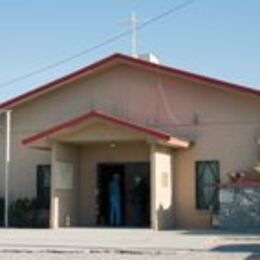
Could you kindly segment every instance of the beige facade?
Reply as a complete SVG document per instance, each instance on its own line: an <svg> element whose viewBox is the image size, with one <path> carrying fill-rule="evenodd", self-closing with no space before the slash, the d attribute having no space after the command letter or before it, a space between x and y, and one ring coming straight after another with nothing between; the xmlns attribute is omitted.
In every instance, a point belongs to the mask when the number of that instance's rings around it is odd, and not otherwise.
<svg viewBox="0 0 260 260"><path fill-rule="evenodd" d="M151 169L149 183L151 190L151 205L150 220L151 226L155 229L165 229L174 227L173 202L173 161L175 149L186 149L189 147L183 147L172 143L164 144L153 138L121 126L116 126L106 122L101 123L95 120L92 124L85 125L81 131L73 129L73 133L57 136L51 145L52 161L52 184L51 219L50 223L52 227L71 226L95 226L96 222L97 168L100 163L108 163L112 164L123 163L140 163L144 162L149 164ZM73 165L72 187L68 189L60 188L55 177L58 175L59 167L54 167L61 163ZM33 145L42 146L42 142Z"/></svg>
<svg viewBox="0 0 260 260"><path fill-rule="evenodd" d="M70 225L89 226L93 226L96 222L95 213L96 179L96 167L99 162L105 162L116 163L134 161L132 162L142 161L149 161L149 147L143 143L127 142L125 143L118 143L116 148L110 148L109 143L81 144L83 145L63 144L59 143L54 145L53 156L55 160L59 162L72 163L74 167L73 180L73 189L65 191L58 189L55 185L55 180L53 180L52 191L53 195L52 208L52 215L53 219L51 222L54 227ZM70 223L65 223L68 216ZM55 168L52 175L55 176ZM59 208L64 211L60 213ZM60 205L60 203L65 203L65 205ZM70 208L73 206L77 208Z"/></svg>
<svg viewBox="0 0 260 260"><path fill-rule="evenodd" d="M95 197L97 164L104 162L146 162L150 163L151 207L151 226L156 229L210 227L211 216L210 212L196 209L196 181L195 162L200 161L215 160L219 161L221 182L226 181L229 172L251 169L257 163L259 145L256 145L260 135L260 96L237 88L226 87L225 83L210 81L161 69L157 66L148 66L133 59L121 57L122 58L112 58L91 72L64 83L55 83L53 88L46 90L5 107L12 110L12 131L10 193L11 199L36 196L36 165L52 164L51 207L51 226L92 226L96 224ZM125 126L106 120L87 120L70 128L47 136L29 144L22 144L23 139L35 135L93 110L101 111L106 114L170 135L172 142L165 142L147 132ZM73 165L73 186L66 190L57 188L55 182L56 165L62 162ZM2 130L0 160L1 179L4 178L4 148L5 134ZM0 190L2 197L4 188L2 180ZM4 120L2 116L1 124L4 128ZM185 146L185 140L190 145ZM111 147L112 142L116 147Z"/></svg>

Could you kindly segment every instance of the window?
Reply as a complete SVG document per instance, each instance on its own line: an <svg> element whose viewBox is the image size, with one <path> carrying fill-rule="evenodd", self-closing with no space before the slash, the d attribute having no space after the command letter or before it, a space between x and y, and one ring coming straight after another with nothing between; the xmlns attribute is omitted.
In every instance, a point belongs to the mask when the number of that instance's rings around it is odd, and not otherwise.
<svg viewBox="0 0 260 260"><path fill-rule="evenodd" d="M196 162L196 205L197 209L204 210L209 210L218 211L219 205L219 190L218 186L219 180L219 162L217 161L198 161L200 162Z"/></svg>
<svg viewBox="0 0 260 260"><path fill-rule="evenodd" d="M51 170L50 165L38 165L37 168L37 204L40 209L49 209L50 201L50 172Z"/></svg>

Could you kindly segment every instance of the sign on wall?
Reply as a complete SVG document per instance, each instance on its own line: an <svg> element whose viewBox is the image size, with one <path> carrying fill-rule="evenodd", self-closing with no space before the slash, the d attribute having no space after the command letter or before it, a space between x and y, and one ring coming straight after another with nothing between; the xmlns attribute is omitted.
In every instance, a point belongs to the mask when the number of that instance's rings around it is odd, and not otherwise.
<svg viewBox="0 0 260 260"><path fill-rule="evenodd" d="M73 184L74 168L73 163L63 162L56 162L55 168L56 170L54 175L55 181L55 187L56 189L69 190L73 189Z"/></svg>
<svg viewBox="0 0 260 260"><path fill-rule="evenodd" d="M161 185L163 188L167 188L169 184L169 173L167 172L162 172L161 175Z"/></svg>

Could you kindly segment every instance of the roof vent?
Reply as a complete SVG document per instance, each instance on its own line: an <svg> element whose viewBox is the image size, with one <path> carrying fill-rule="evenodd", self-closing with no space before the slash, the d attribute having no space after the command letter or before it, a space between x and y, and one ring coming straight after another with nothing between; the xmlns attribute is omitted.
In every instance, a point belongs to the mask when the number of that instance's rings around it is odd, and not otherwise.
<svg viewBox="0 0 260 260"><path fill-rule="evenodd" d="M151 53L148 53L144 54L138 55L138 58L144 60L151 62L151 63L160 64L159 58L155 55Z"/></svg>

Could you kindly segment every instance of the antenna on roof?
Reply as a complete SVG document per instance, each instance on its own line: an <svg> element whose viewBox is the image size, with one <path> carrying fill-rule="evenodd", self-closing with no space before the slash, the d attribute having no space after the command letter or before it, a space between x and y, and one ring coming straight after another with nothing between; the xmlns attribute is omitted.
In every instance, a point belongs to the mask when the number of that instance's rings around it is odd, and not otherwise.
<svg viewBox="0 0 260 260"><path fill-rule="evenodd" d="M131 26L131 54L133 57L137 57L138 55L137 47L138 43L137 36L137 32L139 21L139 19L134 11L131 14L130 22L128 19L127 23L129 26L129 22Z"/></svg>
<svg viewBox="0 0 260 260"><path fill-rule="evenodd" d="M135 12L132 12L131 18L131 22L132 36L132 55L133 57L137 57L137 31L138 19Z"/></svg>

